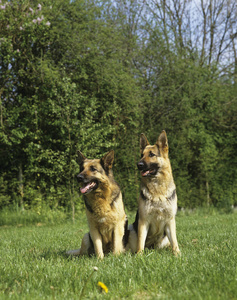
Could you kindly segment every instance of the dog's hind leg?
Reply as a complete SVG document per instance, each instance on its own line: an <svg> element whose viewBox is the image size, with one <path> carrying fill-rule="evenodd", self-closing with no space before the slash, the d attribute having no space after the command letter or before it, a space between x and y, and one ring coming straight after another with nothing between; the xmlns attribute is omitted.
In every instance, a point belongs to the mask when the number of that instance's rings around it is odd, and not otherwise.
<svg viewBox="0 0 237 300"><path fill-rule="evenodd" d="M89 255L93 253L93 244L91 240L90 235L89 233L86 233L83 238L82 240L81 247L80 249L72 250L66 252L67 255L75 256L84 255Z"/></svg>
<svg viewBox="0 0 237 300"><path fill-rule="evenodd" d="M156 248L160 249L165 248L170 246L170 242L167 236L165 236L157 243Z"/></svg>
<svg viewBox="0 0 237 300"><path fill-rule="evenodd" d="M66 255L73 256L79 256L80 254L80 249L76 249L74 250L70 250L66 252Z"/></svg>
<svg viewBox="0 0 237 300"><path fill-rule="evenodd" d="M128 244L126 246L126 251L131 250L132 253L136 253L137 251L137 232L135 230L133 225L131 223L128 228L129 232Z"/></svg>

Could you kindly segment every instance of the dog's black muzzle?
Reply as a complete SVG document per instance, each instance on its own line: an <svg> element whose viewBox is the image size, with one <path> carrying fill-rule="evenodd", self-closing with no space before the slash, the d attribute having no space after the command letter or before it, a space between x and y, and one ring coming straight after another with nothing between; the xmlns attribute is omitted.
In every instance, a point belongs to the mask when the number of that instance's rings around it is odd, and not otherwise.
<svg viewBox="0 0 237 300"><path fill-rule="evenodd" d="M137 165L138 169L141 171L145 169L147 169L147 165L143 162L145 161L142 161L142 160L138 162Z"/></svg>
<svg viewBox="0 0 237 300"><path fill-rule="evenodd" d="M147 165L147 163L142 160L140 160L137 165L138 168L141 173L142 176L145 177L150 176L154 175L153 176L157 174L159 167L157 163L154 163Z"/></svg>
<svg viewBox="0 0 237 300"><path fill-rule="evenodd" d="M98 188L99 182L96 178L88 178L85 174L81 173L76 176L78 181L79 184L80 182L80 190L82 194L87 194L94 190L96 190Z"/></svg>
<svg viewBox="0 0 237 300"><path fill-rule="evenodd" d="M77 179L79 183L84 181L84 175L80 173L80 174L77 175Z"/></svg>

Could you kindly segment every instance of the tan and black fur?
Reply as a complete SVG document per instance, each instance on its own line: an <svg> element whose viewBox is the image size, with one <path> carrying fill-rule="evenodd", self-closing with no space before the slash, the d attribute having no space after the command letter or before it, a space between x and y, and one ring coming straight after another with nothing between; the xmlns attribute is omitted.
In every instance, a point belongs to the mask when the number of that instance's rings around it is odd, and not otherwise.
<svg viewBox="0 0 237 300"><path fill-rule="evenodd" d="M94 254L99 258L103 258L105 253L106 254L111 251L115 254L118 254L124 251L125 237L127 222L121 191L113 176L112 167L114 159L114 151L112 150L100 159L88 159L78 150L78 161L80 165L80 173L77 177L81 186L80 190L84 197L86 212L89 228L89 233L85 234L82 240L81 248L77 250L68 251L67 254L72 255L77 255Z"/></svg>
<svg viewBox="0 0 237 300"><path fill-rule="evenodd" d="M150 248L162 248L171 244L173 252L176 255L180 253L176 236L176 228L175 217L177 209L177 202L176 187L173 178L171 166L168 154L168 142L166 132L162 131L154 145L150 145L145 135L141 133L140 144L141 159L137 165L141 173L141 184L137 215L134 224L130 226L129 246L133 252L142 252L145 247Z"/></svg>

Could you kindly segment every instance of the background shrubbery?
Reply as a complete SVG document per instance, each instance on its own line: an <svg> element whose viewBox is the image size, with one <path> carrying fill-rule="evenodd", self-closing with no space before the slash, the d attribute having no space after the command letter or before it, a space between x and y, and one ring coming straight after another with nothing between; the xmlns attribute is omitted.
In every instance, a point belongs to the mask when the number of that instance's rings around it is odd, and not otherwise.
<svg viewBox="0 0 237 300"><path fill-rule="evenodd" d="M80 203L75 175L79 171L75 155L78 148L88 157L100 157L112 147L115 151L115 176L122 189L126 207L134 209L138 197L139 179L136 164L139 158L139 135L143 131L153 144L163 128L167 131L170 148L170 153L178 194L180 207L195 207L207 204L223 207L237 205L237 151L237 68L236 47L237 25L235 1L217 1L212 5L198 1L196 6L190 1L130 1L93 1L87 0L65 1L45 1L40 4L34 1L2 1L0 9L0 153L0 208L15 204L25 208L32 208L40 214L44 206L75 211Z"/></svg>

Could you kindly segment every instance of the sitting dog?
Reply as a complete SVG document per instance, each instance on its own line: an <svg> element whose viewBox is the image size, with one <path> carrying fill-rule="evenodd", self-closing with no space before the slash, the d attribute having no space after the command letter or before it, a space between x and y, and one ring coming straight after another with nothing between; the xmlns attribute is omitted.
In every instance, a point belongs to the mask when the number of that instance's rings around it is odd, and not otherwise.
<svg viewBox="0 0 237 300"><path fill-rule="evenodd" d="M80 167L80 173L77 178L81 186L80 191L84 196L87 217L89 228L89 233L86 233L82 239L81 248L77 250L67 251L68 255L87 255L95 254L97 257L102 259L104 255L111 251L115 254L118 254L124 251L124 247L127 241L127 218L125 212L120 189L113 176L112 167L114 159L114 151L112 150L100 159L88 159L78 150L78 160Z"/></svg>
<svg viewBox="0 0 237 300"><path fill-rule="evenodd" d="M155 145L150 145L145 135L141 133L140 142L141 159L138 163L137 166L141 173L141 182L139 202L135 222L129 226L130 231L129 240L129 246L133 252L142 252L145 247L150 248L162 248L171 244L173 252L176 255L180 253L176 236L176 228L175 217L177 210L177 202L176 187L173 178L171 166L168 154L168 142L166 132L162 131Z"/></svg>

